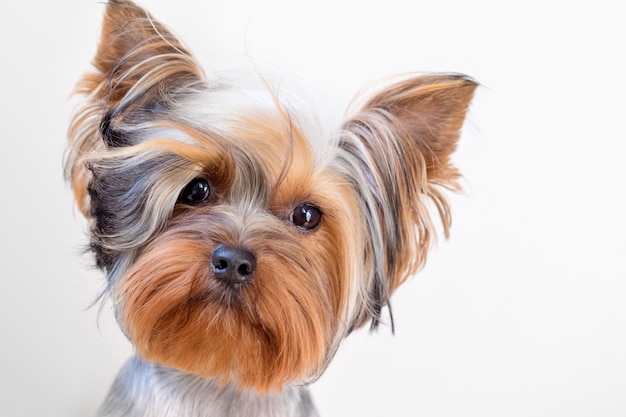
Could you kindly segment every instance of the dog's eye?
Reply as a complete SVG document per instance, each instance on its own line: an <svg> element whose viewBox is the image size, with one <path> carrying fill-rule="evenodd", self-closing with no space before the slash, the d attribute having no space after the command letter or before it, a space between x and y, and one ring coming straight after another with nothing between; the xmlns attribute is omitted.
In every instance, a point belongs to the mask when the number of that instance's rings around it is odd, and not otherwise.
<svg viewBox="0 0 626 417"><path fill-rule="evenodd" d="M185 204L194 205L200 204L208 199L210 195L210 187L208 181L202 178L196 178L189 182L186 186L181 193L180 197L180 201Z"/></svg>
<svg viewBox="0 0 626 417"><path fill-rule="evenodd" d="M306 203L297 206L294 210L291 215L291 222L298 227L302 229L309 230L313 230L317 228L320 224L322 219L322 214L319 208L311 204Z"/></svg>

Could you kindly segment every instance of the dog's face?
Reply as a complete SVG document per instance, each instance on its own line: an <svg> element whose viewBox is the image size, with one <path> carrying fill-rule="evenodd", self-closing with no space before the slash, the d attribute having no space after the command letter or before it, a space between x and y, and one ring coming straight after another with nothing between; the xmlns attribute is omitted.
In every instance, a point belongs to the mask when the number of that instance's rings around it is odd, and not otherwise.
<svg viewBox="0 0 626 417"><path fill-rule="evenodd" d="M465 76L431 75L404 79L372 95L332 133L324 132L304 102L261 83L259 88L239 88L206 78L192 56L167 29L129 1L113 1L107 6L101 41L95 60L96 71L85 75L76 88L83 99L70 127L66 175L71 182L80 210L91 221L91 247L99 267L106 271L108 286L120 324L142 358L191 373L234 381L241 386L265 390L318 376L346 334L369 321L376 326L392 292L422 265L435 230L427 206L434 206L447 232L451 216L442 189L457 189L458 172L448 164L476 84Z"/></svg>

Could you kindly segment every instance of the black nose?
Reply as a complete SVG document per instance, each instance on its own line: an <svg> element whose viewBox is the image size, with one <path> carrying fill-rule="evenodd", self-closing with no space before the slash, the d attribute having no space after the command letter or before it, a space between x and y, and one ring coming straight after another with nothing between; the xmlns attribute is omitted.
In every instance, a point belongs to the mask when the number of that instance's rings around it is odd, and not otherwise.
<svg viewBox="0 0 626 417"><path fill-rule="evenodd" d="M215 278L230 285L241 284L252 278L256 270L256 257L250 252L246 250L232 247L227 245L219 245L213 251L211 259L211 265Z"/></svg>

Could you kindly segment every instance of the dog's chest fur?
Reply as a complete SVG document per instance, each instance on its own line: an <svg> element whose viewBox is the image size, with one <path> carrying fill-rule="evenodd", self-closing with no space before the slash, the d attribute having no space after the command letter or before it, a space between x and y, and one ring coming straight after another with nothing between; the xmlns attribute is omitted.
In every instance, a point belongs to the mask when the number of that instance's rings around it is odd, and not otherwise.
<svg viewBox="0 0 626 417"><path fill-rule="evenodd" d="M103 417L170 417L174 416L185 417L314 417L318 416L308 391L305 387L287 387L280 391L260 395L253 390L241 390L229 385L222 386L218 381L179 372L171 369L144 362L134 356L124 366L118 375L99 413Z"/></svg>

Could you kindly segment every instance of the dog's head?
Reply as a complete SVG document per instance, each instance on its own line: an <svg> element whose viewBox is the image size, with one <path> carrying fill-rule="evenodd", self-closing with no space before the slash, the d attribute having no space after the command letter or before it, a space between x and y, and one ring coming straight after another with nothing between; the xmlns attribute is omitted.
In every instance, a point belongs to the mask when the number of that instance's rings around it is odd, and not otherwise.
<svg viewBox="0 0 626 417"><path fill-rule="evenodd" d="M71 123L66 171L80 209L91 223L91 247L98 266L107 273L107 292L111 295L120 324L142 358L184 371L263 390L318 376L346 334L370 321L376 327L393 291L422 266L435 231L429 207L440 217L446 234L451 220L444 189L458 189L458 171L449 165L476 83L465 76L445 74L406 77L366 97L331 134L326 133L304 101L259 81L259 87L242 87L207 78L189 51L162 25L130 1L111 1L107 7L94 71L85 75L76 87L81 103Z"/></svg>

